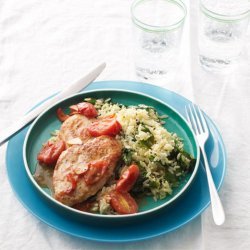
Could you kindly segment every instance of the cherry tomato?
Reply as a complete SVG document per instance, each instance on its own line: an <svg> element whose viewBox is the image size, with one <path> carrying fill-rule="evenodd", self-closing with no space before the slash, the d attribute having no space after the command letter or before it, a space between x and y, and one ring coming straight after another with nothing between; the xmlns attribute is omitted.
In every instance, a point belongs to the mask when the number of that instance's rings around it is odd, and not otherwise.
<svg viewBox="0 0 250 250"><path fill-rule="evenodd" d="M57 111L57 116L60 121L63 122L70 117L69 115L65 114L61 108L58 108Z"/></svg>
<svg viewBox="0 0 250 250"><path fill-rule="evenodd" d="M81 102L83 103L79 103L75 105L70 106L71 113L69 114L81 114L89 118L93 118L97 116L98 115L97 111L94 106L93 104L86 102Z"/></svg>
<svg viewBox="0 0 250 250"><path fill-rule="evenodd" d="M88 165L88 169L87 170L84 174L84 179L87 185L91 185L96 183L97 182L101 179L108 169L109 162L102 160L97 160L99 161L94 161L89 163Z"/></svg>
<svg viewBox="0 0 250 250"><path fill-rule="evenodd" d="M130 191L133 186L135 183L140 174L138 166L135 164L133 164L129 166L127 170L125 170L123 174L121 176L116 185L116 190L119 192L126 192Z"/></svg>
<svg viewBox="0 0 250 250"><path fill-rule="evenodd" d="M71 184L64 193L68 194L72 192L72 191L76 189L77 183L77 175L76 177L72 174L70 173L66 175L66 177L67 181Z"/></svg>
<svg viewBox="0 0 250 250"><path fill-rule="evenodd" d="M120 132L122 128L120 124L113 115L108 117L106 117L94 122L87 128L91 136L97 137L103 135L115 136L116 135Z"/></svg>
<svg viewBox="0 0 250 250"><path fill-rule="evenodd" d="M38 154L37 159L40 163L45 163L43 164L51 165L56 163L60 155L66 148L65 144L63 141L59 141L53 142L48 141L42 148Z"/></svg>
<svg viewBox="0 0 250 250"><path fill-rule="evenodd" d="M137 213L138 211L138 206L136 202L132 196L127 192L125 193L121 193L116 191L112 191L110 195L111 198L110 203L113 209L119 214L130 214Z"/></svg>

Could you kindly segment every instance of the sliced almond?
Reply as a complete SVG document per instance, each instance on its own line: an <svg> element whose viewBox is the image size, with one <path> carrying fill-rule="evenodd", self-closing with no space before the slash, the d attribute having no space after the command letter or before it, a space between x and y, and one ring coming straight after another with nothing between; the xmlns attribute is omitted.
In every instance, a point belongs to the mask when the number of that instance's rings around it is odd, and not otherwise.
<svg viewBox="0 0 250 250"><path fill-rule="evenodd" d="M77 137L78 138L74 138L67 141L67 144L70 145L79 145L83 144L83 143L81 139Z"/></svg>
<svg viewBox="0 0 250 250"><path fill-rule="evenodd" d="M80 175L84 173L88 170L88 166L83 164L79 164L81 165L76 166L74 170L75 174Z"/></svg>

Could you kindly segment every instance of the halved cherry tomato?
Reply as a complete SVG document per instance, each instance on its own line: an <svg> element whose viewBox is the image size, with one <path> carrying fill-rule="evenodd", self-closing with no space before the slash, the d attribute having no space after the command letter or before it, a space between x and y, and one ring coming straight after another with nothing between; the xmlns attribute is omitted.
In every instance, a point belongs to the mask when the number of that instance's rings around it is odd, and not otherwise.
<svg viewBox="0 0 250 250"><path fill-rule="evenodd" d="M70 117L70 116L66 114L63 112L62 108L58 108L57 111L57 116L60 121L63 122Z"/></svg>
<svg viewBox="0 0 250 250"><path fill-rule="evenodd" d="M64 141L60 141L52 142L48 141L42 148L38 154L37 159L40 163L45 163L43 164L51 165L56 163L60 155L66 148Z"/></svg>
<svg viewBox="0 0 250 250"><path fill-rule="evenodd" d="M94 161L89 163L88 165L88 169L87 170L84 174L84 179L87 185L91 185L94 184L100 180L106 172L108 170L109 162L104 160L97 160L99 161Z"/></svg>
<svg viewBox="0 0 250 250"><path fill-rule="evenodd" d="M111 198L110 203L113 209L119 214L130 214L137 213L138 211L138 206L136 202L132 196L128 193L121 193L116 191L112 191L110 195Z"/></svg>
<svg viewBox="0 0 250 250"><path fill-rule="evenodd" d="M133 164L129 166L127 170L125 170L123 174L121 176L116 185L116 190L119 192L126 192L130 191L133 186L135 183L140 174L138 166L135 164Z"/></svg>
<svg viewBox="0 0 250 250"><path fill-rule="evenodd" d="M66 191L65 189L65 193L68 194L75 190L77 185L77 176L74 176L70 173L66 175L66 177L67 181L72 185L68 187Z"/></svg>
<svg viewBox="0 0 250 250"><path fill-rule="evenodd" d="M91 136L97 137L103 135L115 136L116 135L120 132L122 128L120 123L118 122L114 116L109 116L104 118L103 118L96 121L90 124L90 125L87 129L89 132Z"/></svg>
<svg viewBox="0 0 250 250"><path fill-rule="evenodd" d="M83 103L79 103L75 105L70 106L71 113L69 114L81 114L89 118L93 118L97 116L98 115L97 111L94 106L93 104L86 102L81 102Z"/></svg>

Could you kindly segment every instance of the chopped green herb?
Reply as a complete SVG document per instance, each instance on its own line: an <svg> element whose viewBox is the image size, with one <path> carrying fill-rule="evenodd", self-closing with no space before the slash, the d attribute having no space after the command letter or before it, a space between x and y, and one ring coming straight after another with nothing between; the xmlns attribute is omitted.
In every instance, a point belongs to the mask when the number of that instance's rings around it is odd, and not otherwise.
<svg viewBox="0 0 250 250"><path fill-rule="evenodd" d="M171 186L176 186L174 187L178 186L179 182L178 183L178 179L174 174L170 173L167 169L167 171L165 171L165 179L167 179Z"/></svg>
<svg viewBox="0 0 250 250"><path fill-rule="evenodd" d="M146 173L140 166L139 164L140 172L140 174L133 187L131 191L130 191L133 195L138 196L143 196L150 191L150 189L144 186L143 183L145 182L146 178Z"/></svg>
<svg viewBox="0 0 250 250"><path fill-rule="evenodd" d="M139 145L142 147L149 148L151 148L155 141L154 142L154 137L152 134L148 139L139 141Z"/></svg>
<svg viewBox="0 0 250 250"><path fill-rule="evenodd" d="M125 148L123 151L123 155L122 156L123 160L128 167L132 162L132 154L131 150Z"/></svg>
<svg viewBox="0 0 250 250"><path fill-rule="evenodd" d="M96 103L96 99L94 98L85 98L84 100L89 103L93 104L94 106Z"/></svg>
<svg viewBox="0 0 250 250"><path fill-rule="evenodd" d="M148 127L143 124L142 125L142 130L143 132L147 132L151 134L151 132Z"/></svg>

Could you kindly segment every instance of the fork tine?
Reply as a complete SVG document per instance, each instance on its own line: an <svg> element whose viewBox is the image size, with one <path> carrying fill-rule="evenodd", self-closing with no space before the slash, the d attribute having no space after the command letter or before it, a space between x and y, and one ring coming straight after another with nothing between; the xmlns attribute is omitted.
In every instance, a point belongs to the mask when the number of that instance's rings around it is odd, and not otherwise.
<svg viewBox="0 0 250 250"><path fill-rule="evenodd" d="M191 110L191 105L188 105L188 109L187 107L186 111L188 119L189 122L191 127L192 127L195 134L199 133L198 132L198 131L195 119L193 115L192 108ZM189 108L189 113L188 111Z"/></svg>
<svg viewBox="0 0 250 250"><path fill-rule="evenodd" d="M190 120L190 116L189 115L187 106L185 106L185 111L188 123L189 123L192 128L192 124Z"/></svg>
<svg viewBox="0 0 250 250"><path fill-rule="evenodd" d="M198 109L199 114L201 119L202 126L204 130L204 131L208 131L208 129L206 121L203 114L200 109L201 108L197 107Z"/></svg>
<svg viewBox="0 0 250 250"><path fill-rule="evenodd" d="M196 108L197 107L199 107L193 104L192 105L194 112L194 114L196 119L196 123L198 128L198 132L201 133L203 132L203 128L201 124L200 119L197 113Z"/></svg>

